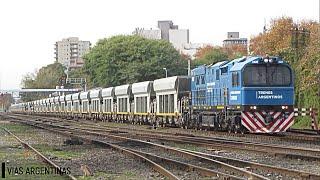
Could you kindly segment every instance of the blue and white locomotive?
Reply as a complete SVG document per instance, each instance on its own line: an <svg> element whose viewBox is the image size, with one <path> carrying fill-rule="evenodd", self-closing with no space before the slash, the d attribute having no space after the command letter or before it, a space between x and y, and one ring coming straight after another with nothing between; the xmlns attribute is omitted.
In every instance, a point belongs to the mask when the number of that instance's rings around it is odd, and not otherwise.
<svg viewBox="0 0 320 180"><path fill-rule="evenodd" d="M287 63L278 57L245 57L229 61L225 61L207 66L204 65L192 70L191 93L192 91L192 107L189 113L193 115L193 119L198 119L202 126L239 131L247 130L254 133L262 133L285 132L294 122L293 118L294 92L294 86L293 71Z"/></svg>

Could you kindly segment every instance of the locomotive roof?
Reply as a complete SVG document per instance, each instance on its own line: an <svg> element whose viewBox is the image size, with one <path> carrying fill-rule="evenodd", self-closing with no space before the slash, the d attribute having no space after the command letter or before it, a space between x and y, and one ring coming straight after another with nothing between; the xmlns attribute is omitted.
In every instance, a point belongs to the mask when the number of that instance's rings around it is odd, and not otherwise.
<svg viewBox="0 0 320 180"><path fill-rule="evenodd" d="M242 70L244 66L245 66L249 63L250 63L255 60L262 58L260 57L246 57L248 58L244 59L243 60L236 63L234 65L230 70L231 71L238 71Z"/></svg>
<svg viewBox="0 0 320 180"><path fill-rule="evenodd" d="M225 61L218 62L214 64L209 66L209 67L213 68L218 67L227 63L229 62L225 60Z"/></svg>
<svg viewBox="0 0 320 180"><path fill-rule="evenodd" d="M243 69L247 64L257 64L261 62L258 62L264 58L260 56L255 56L253 57L248 57L242 60L241 60L234 64L234 66L229 70L232 71L239 71ZM271 59L275 60L277 64L288 64L280 58L278 57L268 57Z"/></svg>
<svg viewBox="0 0 320 180"><path fill-rule="evenodd" d="M235 59L226 63L221 65L220 68L222 68L226 67L230 65L234 65L240 62L241 61L245 60L247 58L243 57L241 58Z"/></svg>

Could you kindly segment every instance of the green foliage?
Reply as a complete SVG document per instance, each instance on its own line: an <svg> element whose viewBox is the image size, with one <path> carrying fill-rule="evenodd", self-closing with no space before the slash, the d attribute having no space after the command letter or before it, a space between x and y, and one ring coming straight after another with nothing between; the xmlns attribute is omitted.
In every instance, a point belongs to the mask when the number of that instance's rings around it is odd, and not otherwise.
<svg viewBox="0 0 320 180"><path fill-rule="evenodd" d="M120 35L105 39L100 40L84 58L85 60L85 64L82 70L84 75L88 77L89 87L107 87L120 85L130 83L152 80L165 77L165 72L162 68L167 68L168 72L168 76L181 75L187 74L187 61L184 61L179 53L169 42L161 40L153 40L147 39L137 36L126 36Z"/></svg>
<svg viewBox="0 0 320 180"><path fill-rule="evenodd" d="M220 61L227 60L228 58L228 54L221 48L213 48L209 50L206 50L205 54L204 52L202 56L194 60L193 64L195 67L200 65L207 64L205 65L213 64Z"/></svg>
<svg viewBox="0 0 320 180"><path fill-rule="evenodd" d="M49 88L54 88L59 85L60 85L61 81L60 83L61 78L65 76L64 69L64 67L59 63L55 62L55 63L47 65L47 66L41 68L38 72L34 74L30 73L25 76L22 80L22 86L23 88L32 89L38 89L36 88L42 89L46 88L51 89ZM46 95L44 94L35 93L33 94L22 94L22 100L27 101L35 100L36 99L42 98Z"/></svg>

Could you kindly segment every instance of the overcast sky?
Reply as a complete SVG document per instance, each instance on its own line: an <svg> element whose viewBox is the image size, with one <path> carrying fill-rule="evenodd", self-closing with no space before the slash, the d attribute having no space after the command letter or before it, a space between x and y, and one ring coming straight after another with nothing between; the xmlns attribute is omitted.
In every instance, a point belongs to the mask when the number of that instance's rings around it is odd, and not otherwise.
<svg viewBox="0 0 320 180"><path fill-rule="evenodd" d="M270 22L270 19L285 16L293 17L297 21L305 19L319 20L319 0L215 0L195 0L191 1L183 0L89 0L1 0L0 5L0 74L1 80L0 89L15 89L20 87L22 77L29 72L33 72L43 66L54 62L54 43L63 38L74 36L78 37L82 40L89 40L94 45L98 39L120 34L131 34L136 27L156 28L158 20L171 20L181 28L190 30L190 42L195 43L212 43L220 46L228 31L239 31L241 37L249 37L262 31L265 20Z"/></svg>

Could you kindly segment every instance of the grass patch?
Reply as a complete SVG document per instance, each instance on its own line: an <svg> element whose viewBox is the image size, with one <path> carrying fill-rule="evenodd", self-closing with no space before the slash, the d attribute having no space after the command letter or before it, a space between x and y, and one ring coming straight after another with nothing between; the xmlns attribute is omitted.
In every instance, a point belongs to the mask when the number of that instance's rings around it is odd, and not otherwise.
<svg viewBox="0 0 320 180"><path fill-rule="evenodd" d="M30 131L35 130L32 127L24 125L18 124L8 123L4 123L6 124L2 124L2 127L6 128L10 131L15 134L16 133L27 133L25 132Z"/></svg>
<svg viewBox="0 0 320 180"><path fill-rule="evenodd" d="M71 149L69 150L61 149L49 146L45 144L37 144L39 145L35 145L35 148L39 150L39 151L47 154L51 156L56 157L60 159L70 159L80 157L86 152L83 152L75 151Z"/></svg>
<svg viewBox="0 0 320 180"><path fill-rule="evenodd" d="M134 172L130 171L126 171L120 174L114 174L103 172L97 172L92 176L82 176L76 177L80 180L87 180L104 179L115 179L120 180L137 179L142 179Z"/></svg>
<svg viewBox="0 0 320 180"><path fill-rule="evenodd" d="M305 129L311 129L311 118L306 116L304 117L299 117L295 118L295 122L293 126L292 127L292 128ZM319 124L320 122L318 122L318 126Z"/></svg>

